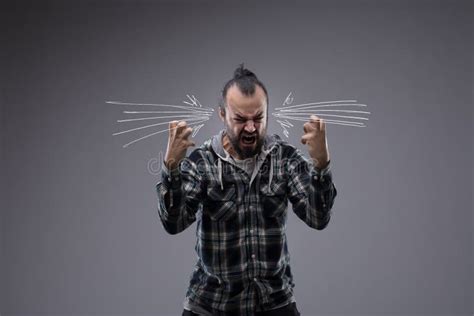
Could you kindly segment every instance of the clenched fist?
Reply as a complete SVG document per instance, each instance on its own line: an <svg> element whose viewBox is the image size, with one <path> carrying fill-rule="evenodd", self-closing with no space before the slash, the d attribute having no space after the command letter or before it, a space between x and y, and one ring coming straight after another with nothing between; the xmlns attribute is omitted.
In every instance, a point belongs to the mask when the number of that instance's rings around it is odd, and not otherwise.
<svg viewBox="0 0 474 316"><path fill-rule="evenodd" d="M166 155L165 156L165 163L166 167L170 170L177 168L181 160L185 157L186 153L188 147L196 145L194 142L188 139L192 132L192 128L187 126L186 121L173 121L169 123L169 135Z"/></svg>
<svg viewBox="0 0 474 316"><path fill-rule="evenodd" d="M309 122L306 122L303 126L305 132L301 139L302 143L307 145L309 154L315 163L315 168L322 169L326 167L329 161L329 154L326 137L326 129L325 122L321 119L315 115L311 115Z"/></svg>

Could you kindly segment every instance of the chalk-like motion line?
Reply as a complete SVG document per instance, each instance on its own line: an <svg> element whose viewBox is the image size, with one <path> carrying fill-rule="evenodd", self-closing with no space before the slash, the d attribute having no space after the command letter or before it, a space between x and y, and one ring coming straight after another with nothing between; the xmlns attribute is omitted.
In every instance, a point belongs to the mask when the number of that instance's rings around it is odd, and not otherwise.
<svg viewBox="0 0 474 316"><path fill-rule="evenodd" d="M353 119L368 120L368 118L351 116L338 115L328 114L323 114L317 113L316 112L317 116L322 116L335 117ZM306 117L309 119L309 114L297 114L293 113L289 114L277 113L273 113L274 116L283 118L288 116L299 117L301 116Z"/></svg>
<svg viewBox="0 0 474 316"><path fill-rule="evenodd" d="M163 113L167 113L188 114L190 113L189 109L188 111L123 111L124 114L150 114ZM208 112L202 112L202 113L206 115L210 115L214 114L210 111L206 111ZM201 113L201 112L197 112L195 111L191 113Z"/></svg>
<svg viewBox="0 0 474 316"><path fill-rule="evenodd" d="M165 107L169 107L174 108L183 109L199 113L200 112L209 112L209 111L213 112L215 110L211 108L199 108L187 106L172 105L166 104L162 104L142 103L132 103L128 102L112 101L106 101L106 103L110 104L123 105L144 106Z"/></svg>
<svg viewBox="0 0 474 316"><path fill-rule="evenodd" d="M347 121L325 119L324 122L329 124L344 125L348 126L365 127L364 123ZM309 118L296 117L288 116L278 116L281 118L288 119L286 120L291 120L307 122L309 121Z"/></svg>
<svg viewBox="0 0 474 316"><path fill-rule="evenodd" d="M119 132L112 134L114 136L130 132L155 126L168 124L173 121L169 121L165 122L162 122L154 124L144 126L131 129ZM191 118L186 120L186 122L189 121L198 121L206 119L206 117L201 117L197 118Z"/></svg>
<svg viewBox="0 0 474 316"><path fill-rule="evenodd" d="M170 128L158 131L144 136L134 140L122 146L125 148L132 144L147 138L157 134L172 130L178 128L176 127L172 128ZM208 120L210 119L208 118L206 118L199 121L187 124L187 126L196 125L194 124L199 124Z"/></svg>
<svg viewBox="0 0 474 316"><path fill-rule="evenodd" d="M150 117L140 118L130 119L118 120L116 121L120 123L123 122L137 121L146 120L150 120L166 118L193 118L206 117L210 117L206 115L176 115L174 116L166 116Z"/></svg>
<svg viewBox="0 0 474 316"><path fill-rule="evenodd" d="M288 109L293 108L297 108L305 106L316 105L325 105L337 103L341 103L358 102L355 100L338 100L336 101L328 101L314 102L302 104L287 106L282 107L278 108L274 108L277 110ZM350 103L350 105L353 105L355 103Z"/></svg>
<svg viewBox="0 0 474 316"><path fill-rule="evenodd" d="M282 111L284 110L278 111L278 113L293 114L298 113L305 114L309 114L323 112L336 112L355 113L365 114L369 114L371 113L367 111L349 110L332 110L334 109L329 110L323 109L317 110L307 109L309 110L304 109L303 110L293 111Z"/></svg>

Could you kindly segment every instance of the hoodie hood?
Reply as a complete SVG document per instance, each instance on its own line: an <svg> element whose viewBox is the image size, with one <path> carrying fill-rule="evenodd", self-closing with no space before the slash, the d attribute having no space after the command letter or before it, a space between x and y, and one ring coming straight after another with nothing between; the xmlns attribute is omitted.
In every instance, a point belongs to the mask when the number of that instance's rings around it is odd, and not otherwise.
<svg viewBox="0 0 474 316"><path fill-rule="evenodd" d="M211 138L211 146L213 151L217 154L218 158L217 164L219 180L221 185L221 189L223 189L222 172L222 160L226 161L230 163L234 164L229 153L224 149L222 142L222 138L226 130L222 129L219 133ZM250 182L251 183L264 161L267 155L273 150L278 147L278 143L279 137L276 135L269 135L267 134L264 139L262 146L261 151L257 158L255 169ZM269 191L271 187L271 183L273 176L274 157L272 156L270 160Z"/></svg>

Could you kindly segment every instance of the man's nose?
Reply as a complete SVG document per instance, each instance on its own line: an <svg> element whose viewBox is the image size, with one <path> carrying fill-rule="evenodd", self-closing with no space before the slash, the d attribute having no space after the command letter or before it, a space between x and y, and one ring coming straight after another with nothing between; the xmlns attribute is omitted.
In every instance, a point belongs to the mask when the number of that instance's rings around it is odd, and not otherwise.
<svg viewBox="0 0 474 316"><path fill-rule="evenodd" d="M248 120L245 125L244 128L245 131L249 133L253 133L256 129L254 121L250 120Z"/></svg>

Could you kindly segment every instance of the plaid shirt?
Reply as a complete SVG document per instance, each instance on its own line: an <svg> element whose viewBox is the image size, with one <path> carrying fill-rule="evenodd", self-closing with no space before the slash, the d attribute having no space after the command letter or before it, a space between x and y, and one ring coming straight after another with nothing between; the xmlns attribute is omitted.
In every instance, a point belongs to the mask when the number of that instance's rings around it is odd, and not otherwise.
<svg viewBox="0 0 474 316"><path fill-rule="evenodd" d="M294 302L293 291L294 286L286 237L287 203L291 202L294 213L310 227L319 230L325 229L330 219L332 206L337 193L329 166L320 171L313 167L311 160L306 159L299 150L276 135L266 136L252 176L232 163L232 159L222 145L223 130L194 151L180 163L179 170L171 172L163 166L161 180L156 186L158 197L158 213L164 228L170 234L180 233L196 221L196 244L197 260L186 295L186 300L213 315L254 315L255 311L269 310L286 303Z"/></svg>

